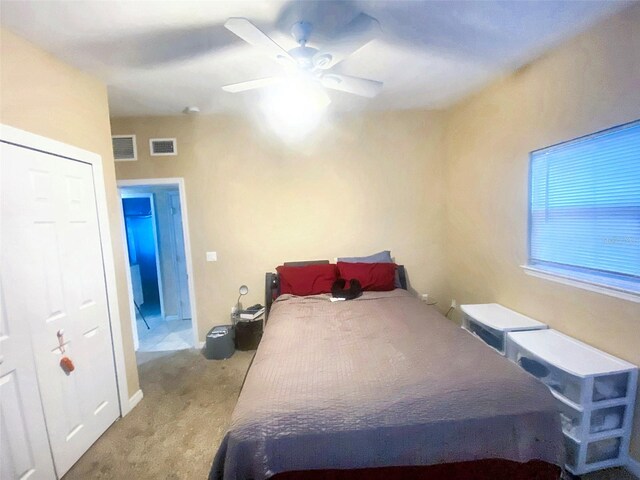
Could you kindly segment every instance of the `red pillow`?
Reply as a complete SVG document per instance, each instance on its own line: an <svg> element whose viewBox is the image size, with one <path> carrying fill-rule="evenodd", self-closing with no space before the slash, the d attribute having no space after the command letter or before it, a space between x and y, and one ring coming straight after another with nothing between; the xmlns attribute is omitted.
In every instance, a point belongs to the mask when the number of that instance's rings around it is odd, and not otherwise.
<svg viewBox="0 0 640 480"><path fill-rule="evenodd" d="M317 265L297 266L280 266L276 269L279 275L280 283L280 294L291 294L301 296L312 295L331 292L331 288L337 277L337 269L335 264L318 264Z"/></svg>
<svg viewBox="0 0 640 480"><path fill-rule="evenodd" d="M347 280L357 279L361 283L363 291L389 291L395 289L395 273L397 265L394 263L359 263L337 262L340 278Z"/></svg>

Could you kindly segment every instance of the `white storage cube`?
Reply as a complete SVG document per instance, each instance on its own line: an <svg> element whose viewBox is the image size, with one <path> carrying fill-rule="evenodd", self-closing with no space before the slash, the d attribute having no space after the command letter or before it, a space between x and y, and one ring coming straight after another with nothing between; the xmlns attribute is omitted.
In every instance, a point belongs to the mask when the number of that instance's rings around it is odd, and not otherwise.
<svg viewBox="0 0 640 480"><path fill-rule="evenodd" d="M560 395L572 406L577 409L581 403L583 382L581 378L568 372L522 346L520 343L510 341L507 347L507 357L519 365L526 371L539 379L549 387L556 396Z"/></svg>
<svg viewBox="0 0 640 480"><path fill-rule="evenodd" d="M622 438L615 437L589 442L584 449L582 444L568 437L565 437L566 461L566 465L570 471L574 473L581 472L580 474L614 466L620 464L616 461L621 457Z"/></svg>
<svg viewBox="0 0 640 480"><path fill-rule="evenodd" d="M549 328L546 325L509 309L498 304L493 303L491 304L482 304L462 305L461 309L463 312L463 322L462 327L481 339L487 344L503 355L505 354L506 340L507 332L543 329Z"/></svg>
<svg viewBox="0 0 640 480"><path fill-rule="evenodd" d="M515 332L510 334L507 349L507 356L526 370L538 377L556 393L573 403L579 405L607 406L613 401L627 398L632 383L634 389L637 376L637 367L552 329L523 333Z"/></svg>
<svg viewBox="0 0 640 480"><path fill-rule="evenodd" d="M627 460L638 371L636 366L605 353L554 330L549 329L529 332L513 332L508 334L506 351L507 357L547 385L557 400L567 451L566 466L572 473L579 475L601 469L625 464Z"/></svg>
<svg viewBox="0 0 640 480"><path fill-rule="evenodd" d="M626 405L619 405L617 406L595 409L591 411L589 425L589 434L596 434L620 429L623 427L626 411Z"/></svg>
<svg viewBox="0 0 640 480"><path fill-rule="evenodd" d="M597 409L589 411L579 410L564 402L558 399L558 409L559 407L563 433L578 442L580 438L591 437L603 437L623 433L623 429L626 412L626 405L621 405ZM582 430L584 423L587 425L585 430Z"/></svg>
<svg viewBox="0 0 640 480"><path fill-rule="evenodd" d="M583 423L584 412L576 409L567 404L562 402L558 402L563 433L577 442L580 437Z"/></svg>
<svg viewBox="0 0 640 480"><path fill-rule="evenodd" d="M487 344L502 354L504 355L506 338L505 332L490 328L475 320L467 317L464 328L481 339Z"/></svg>
<svg viewBox="0 0 640 480"><path fill-rule="evenodd" d="M577 471L578 466L579 462L580 450L580 444L569 437L565 436L565 465L569 470L573 472Z"/></svg>
<svg viewBox="0 0 640 480"><path fill-rule="evenodd" d="M625 397L626 395L629 382L629 373L618 373L620 374L601 375L594 378L592 401L596 402Z"/></svg>
<svg viewBox="0 0 640 480"><path fill-rule="evenodd" d="M620 455L621 442L621 438L617 437L612 437L588 443L585 464L593 464L617 459Z"/></svg>

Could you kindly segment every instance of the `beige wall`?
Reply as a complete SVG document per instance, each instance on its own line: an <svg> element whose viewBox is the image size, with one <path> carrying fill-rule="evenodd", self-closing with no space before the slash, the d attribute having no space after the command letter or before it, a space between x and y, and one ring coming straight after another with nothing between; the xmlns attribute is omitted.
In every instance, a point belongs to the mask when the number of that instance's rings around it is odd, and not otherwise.
<svg viewBox="0 0 640 480"><path fill-rule="evenodd" d="M412 286L418 291L444 295L442 255L442 123L439 115L420 112L404 112L346 118L334 121L328 131L309 141L304 148L289 148L262 132L250 121L235 117L197 116L126 118L112 119L113 134L136 134L139 160L135 162L116 162L117 179L164 177L184 177L185 181L193 260L200 339L212 325L227 323L240 285L246 283L250 289L245 305L264 301L264 274L285 261L333 258L346 255L364 255L389 248L398 261L406 265ZM175 157L149 157L148 146L149 137L177 137L179 155ZM204 260L207 250L218 251L218 261L209 263Z"/></svg>
<svg viewBox="0 0 640 480"><path fill-rule="evenodd" d="M640 304L582 290L526 275L520 267L527 262L528 153L536 149L640 118L640 4L603 23L515 74L493 85L449 112L446 130L447 155L446 170L447 198L447 272L451 296L461 303L498 302L547 323L552 327L640 366ZM640 460L640 408L637 408L631 455Z"/></svg>
<svg viewBox="0 0 640 480"><path fill-rule="evenodd" d="M113 245L124 347L128 389L131 395L139 389L136 361L131 332L131 321L129 313L123 244L120 240L122 234L111 146L109 116L106 87L97 80L61 62L42 50L4 29L0 29L0 123L15 127L97 153L102 156L106 191L110 212L110 227L114 241Z"/></svg>

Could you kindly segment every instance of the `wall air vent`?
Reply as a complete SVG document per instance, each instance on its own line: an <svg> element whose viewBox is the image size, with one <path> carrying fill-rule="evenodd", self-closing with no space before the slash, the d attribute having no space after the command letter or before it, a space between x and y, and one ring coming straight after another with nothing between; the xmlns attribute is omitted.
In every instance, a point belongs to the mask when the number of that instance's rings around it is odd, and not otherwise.
<svg viewBox="0 0 640 480"><path fill-rule="evenodd" d="M114 135L112 138L112 147L115 161L133 161L137 160L136 135Z"/></svg>
<svg viewBox="0 0 640 480"><path fill-rule="evenodd" d="M177 144L175 138L163 138L159 139L150 139L150 154L153 156L173 156L177 155Z"/></svg>

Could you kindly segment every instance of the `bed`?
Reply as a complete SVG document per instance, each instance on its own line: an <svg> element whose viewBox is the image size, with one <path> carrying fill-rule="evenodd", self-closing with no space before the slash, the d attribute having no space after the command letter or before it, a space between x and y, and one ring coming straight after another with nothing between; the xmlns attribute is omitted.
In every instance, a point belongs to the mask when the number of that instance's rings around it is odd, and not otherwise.
<svg viewBox="0 0 640 480"><path fill-rule="evenodd" d="M278 296L277 275L267 274L267 299L277 296L270 307L264 335L248 373L232 417L230 427L215 457L210 474L210 480L387 479L557 479L565 456L559 416L553 398L545 386L406 291L406 280L402 269L402 288L384 292L366 292L355 300L331 303L329 294L300 297L285 294Z"/></svg>

